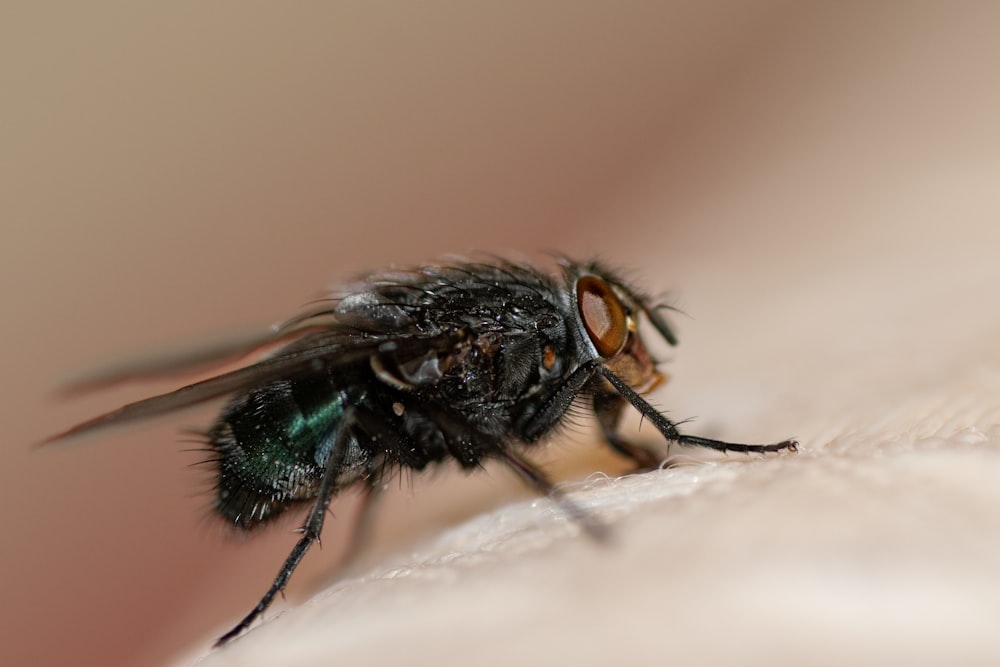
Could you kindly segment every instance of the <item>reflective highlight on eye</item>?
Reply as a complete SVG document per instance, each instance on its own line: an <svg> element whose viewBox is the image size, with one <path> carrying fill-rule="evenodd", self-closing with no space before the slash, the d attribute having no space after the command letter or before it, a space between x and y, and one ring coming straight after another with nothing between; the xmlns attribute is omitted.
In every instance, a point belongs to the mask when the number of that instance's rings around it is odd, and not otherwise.
<svg viewBox="0 0 1000 667"><path fill-rule="evenodd" d="M611 358L620 353L626 343L629 327L624 307L607 282L593 275L586 275L577 280L577 300L579 312L586 330L598 353L605 358Z"/></svg>

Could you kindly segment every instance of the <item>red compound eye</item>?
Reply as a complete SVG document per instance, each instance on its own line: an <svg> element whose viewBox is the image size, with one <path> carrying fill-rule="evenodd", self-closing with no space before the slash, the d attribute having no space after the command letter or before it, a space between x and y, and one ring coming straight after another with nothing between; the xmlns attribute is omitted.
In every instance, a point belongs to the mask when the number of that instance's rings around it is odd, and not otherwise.
<svg viewBox="0 0 1000 667"><path fill-rule="evenodd" d="M628 334L628 319L623 305L607 282L597 276L584 276L579 278L576 285L578 308L585 328L598 353L605 358L615 357L624 348Z"/></svg>

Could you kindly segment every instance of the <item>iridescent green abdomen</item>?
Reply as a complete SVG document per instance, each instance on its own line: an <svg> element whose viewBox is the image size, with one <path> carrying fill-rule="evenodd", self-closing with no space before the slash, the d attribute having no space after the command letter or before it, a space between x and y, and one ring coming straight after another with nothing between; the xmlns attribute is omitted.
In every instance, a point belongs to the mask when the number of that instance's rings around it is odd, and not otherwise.
<svg viewBox="0 0 1000 667"><path fill-rule="evenodd" d="M216 495L216 509L238 528L250 528L279 514L292 505L315 497L334 439L347 405L363 400L364 393L357 384L336 381L324 372L289 380L275 381L248 392L227 406L210 435L211 443L218 451L219 478ZM344 478L351 477L351 471L344 470Z"/></svg>

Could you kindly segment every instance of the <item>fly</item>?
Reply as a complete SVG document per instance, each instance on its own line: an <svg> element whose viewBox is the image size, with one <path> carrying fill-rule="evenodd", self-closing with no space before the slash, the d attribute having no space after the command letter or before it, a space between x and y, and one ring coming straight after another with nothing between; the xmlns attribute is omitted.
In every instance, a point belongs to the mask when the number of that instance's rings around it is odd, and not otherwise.
<svg viewBox="0 0 1000 667"><path fill-rule="evenodd" d="M215 643L220 646L242 633L267 609L321 533L331 498L349 487L364 488L369 499L388 476L404 468L416 470L451 459L470 472L492 458L507 466L538 492L550 497L589 533L599 535L602 526L558 491L543 471L522 456L522 450L551 434L564 420L572 403L588 401L609 447L641 470L658 469L664 456L653 448L629 441L618 432L625 406L632 405L668 442L734 452L774 452L797 449L794 439L766 445L737 444L684 434L642 396L663 380L638 331L644 317L670 346L678 342L657 305L600 264L561 260L561 275L552 276L527 265L510 262L465 263L372 274L315 310L288 321L264 337L208 353L110 373L93 384L165 374L284 343L277 351L248 366L120 407L50 438L55 441L229 396L229 402L205 435L216 469L214 510L238 530L255 531L294 508L309 507L301 535L267 592L247 616Z"/></svg>

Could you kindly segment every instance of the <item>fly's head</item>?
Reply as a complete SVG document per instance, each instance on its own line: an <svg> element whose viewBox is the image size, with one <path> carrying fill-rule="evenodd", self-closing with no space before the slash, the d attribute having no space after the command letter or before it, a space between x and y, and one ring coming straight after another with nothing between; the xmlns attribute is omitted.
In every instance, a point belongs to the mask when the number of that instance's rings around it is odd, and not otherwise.
<svg viewBox="0 0 1000 667"><path fill-rule="evenodd" d="M568 265L567 269L571 283L580 336L591 349L593 355L617 376L640 392L650 391L664 381L664 375L656 369L656 363L647 350L639 330L639 318L645 316L661 336L671 345L675 345L677 341L668 324L647 299L596 265Z"/></svg>

